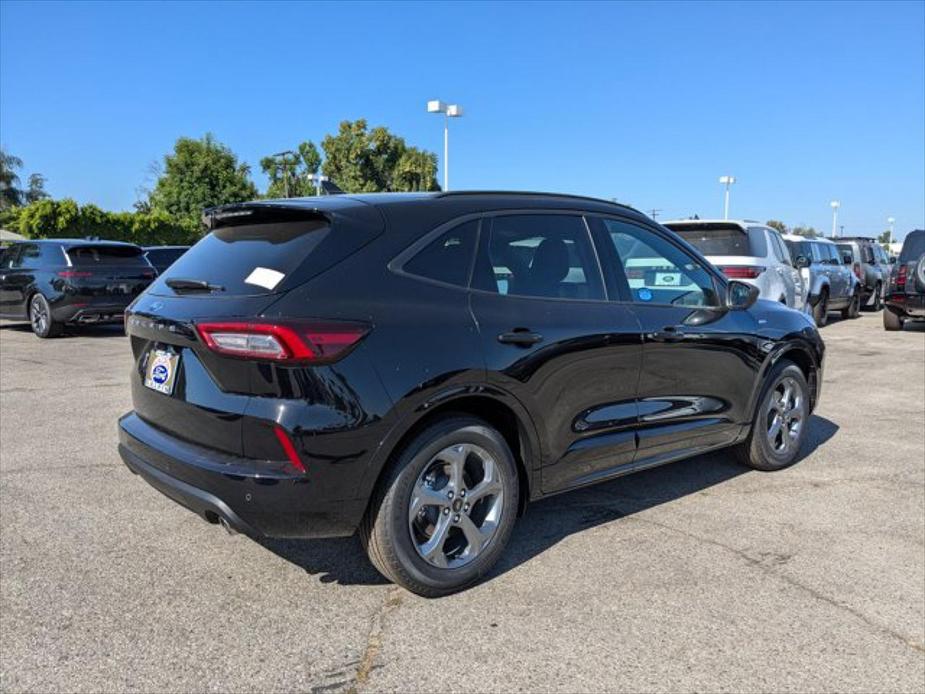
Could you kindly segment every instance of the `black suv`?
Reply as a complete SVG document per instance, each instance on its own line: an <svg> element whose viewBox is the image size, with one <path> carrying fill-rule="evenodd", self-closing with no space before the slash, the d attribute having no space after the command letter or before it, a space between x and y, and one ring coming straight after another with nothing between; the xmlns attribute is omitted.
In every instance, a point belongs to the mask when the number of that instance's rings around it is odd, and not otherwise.
<svg viewBox="0 0 925 694"><path fill-rule="evenodd" d="M67 323L82 324L121 320L125 309L152 281L156 273L144 257L140 247L131 244L70 239L24 241L12 245L0 252L0 318L29 319L35 335L44 338L58 336Z"/></svg>
<svg viewBox="0 0 925 694"><path fill-rule="evenodd" d="M810 318L775 302L757 300L756 288L723 278L693 247L631 208L590 198L530 193L455 192L430 194L349 195L231 205L206 212L211 233L180 258L129 309L126 323L136 364L131 377L134 409L120 420L120 453L128 467L162 492L210 521L256 537L360 536L379 572L416 593L433 596L457 590L485 575L500 556L525 502L730 445L747 465L773 471L795 462L822 382L824 345Z"/></svg>
<svg viewBox="0 0 925 694"><path fill-rule="evenodd" d="M884 328L888 331L901 330L906 320L925 320L925 230L915 230L908 233L904 241L899 258L893 266L889 277L883 316Z"/></svg>

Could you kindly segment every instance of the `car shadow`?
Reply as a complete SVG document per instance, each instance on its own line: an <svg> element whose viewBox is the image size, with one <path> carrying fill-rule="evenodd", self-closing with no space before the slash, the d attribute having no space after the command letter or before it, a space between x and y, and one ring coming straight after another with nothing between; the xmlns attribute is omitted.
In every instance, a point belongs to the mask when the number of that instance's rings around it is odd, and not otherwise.
<svg viewBox="0 0 925 694"><path fill-rule="evenodd" d="M736 462L729 451L718 451L622 477L603 483L559 495L530 504L525 515L518 519L511 539L500 561L484 579L489 580L533 559L569 536L603 524L611 523L661 504L699 493L750 471ZM380 585L388 582L370 564L356 534L352 537L324 540L262 540L258 542L266 549L301 568L324 583L334 582L346 585ZM834 436L840 427L826 418L813 414L797 465Z"/></svg>
<svg viewBox="0 0 925 694"><path fill-rule="evenodd" d="M120 322L115 323L87 324L78 326L72 325L66 325L61 335L53 339L64 339L76 337L89 337L93 338L108 337L125 337L124 325ZM27 322L9 322L3 321L0 325L0 330L18 333L32 333L31 325Z"/></svg>

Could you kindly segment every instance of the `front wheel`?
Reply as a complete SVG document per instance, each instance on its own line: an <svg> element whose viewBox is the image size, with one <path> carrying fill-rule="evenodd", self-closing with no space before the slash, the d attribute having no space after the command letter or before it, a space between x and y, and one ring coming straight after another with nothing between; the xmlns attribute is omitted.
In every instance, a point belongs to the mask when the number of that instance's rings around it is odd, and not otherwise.
<svg viewBox="0 0 925 694"><path fill-rule="evenodd" d="M360 537L374 566L387 578L412 592L427 597L436 597L460 590L472 584L490 570L502 554L512 532L519 501L519 489L514 458L504 438L494 429L479 419L459 415L439 420L418 434L400 453L379 485L360 529Z"/></svg>
<svg viewBox="0 0 925 694"><path fill-rule="evenodd" d="M53 320L51 310L46 298L41 293L37 293L32 296L29 305L29 319L34 334L41 338L47 338L54 337L60 334L63 328L62 324Z"/></svg>
<svg viewBox="0 0 925 694"><path fill-rule="evenodd" d="M816 305L813 310L813 317L815 322L818 327L822 327L826 325L828 316L828 304L829 302L827 290L823 290Z"/></svg>
<svg viewBox="0 0 925 694"><path fill-rule="evenodd" d="M801 370L790 361L782 360L773 368L761 397L748 438L736 447L736 455L742 463L757 470L768 471L783 469L796 461L805 434L809 412L809 387Z"/></svg>

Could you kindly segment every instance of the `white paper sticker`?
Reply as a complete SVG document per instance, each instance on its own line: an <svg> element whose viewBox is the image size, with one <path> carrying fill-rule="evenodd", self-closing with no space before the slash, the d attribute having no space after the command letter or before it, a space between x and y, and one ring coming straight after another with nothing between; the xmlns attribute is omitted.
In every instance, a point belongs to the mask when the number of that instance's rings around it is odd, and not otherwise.
<svg viewBox="0 0 925 694"><path fill-rule="evenodd" d="M272 269L261 267L256 267L243 282L263 287L269 290L273 290L285 276L285 274Z"/></svg>

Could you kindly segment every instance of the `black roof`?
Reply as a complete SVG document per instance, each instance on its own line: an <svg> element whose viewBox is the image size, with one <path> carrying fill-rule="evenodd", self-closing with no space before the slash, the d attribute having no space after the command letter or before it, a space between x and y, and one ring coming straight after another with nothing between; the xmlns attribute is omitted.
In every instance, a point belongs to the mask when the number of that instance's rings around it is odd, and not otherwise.
<svg viewBox="0 0 925 694"><path fill-rule="evenodd" d="M256 210L299 210L332 217L343 215L353 216L362 207L384 208L423 205L430 207L438 205L459 214L481 211L524 208L571 209L577 208L604 213L618 211L645 219L644 215L631 207L603 199L569 194L522 191L483 191L468 190L445 192L377 193L347 194L313 197L266 200L231 204L205 209L203 219L210 228L220 219L229 224L238 215L243 217Z"/></svg>

